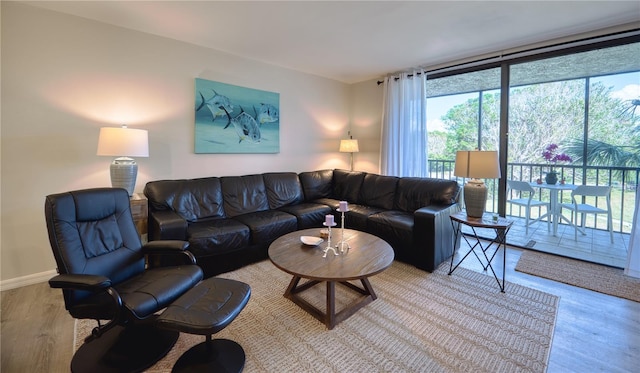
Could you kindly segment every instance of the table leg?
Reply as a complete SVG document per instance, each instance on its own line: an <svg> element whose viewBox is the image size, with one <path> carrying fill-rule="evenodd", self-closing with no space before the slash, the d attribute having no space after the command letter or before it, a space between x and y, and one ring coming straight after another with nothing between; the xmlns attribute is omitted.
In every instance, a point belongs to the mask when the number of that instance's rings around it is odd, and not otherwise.
<svg viewBox="0 0 640 373"><path fill-rule="evenodd" d="M333 329L336 323L335 302L335 281L327 281L326 296L327 305L326 308L326 315L325 313L326 318L325 323L328 329Z"/></svg>
<svg viewBox="0 0 640 373"><path fill-rule="evenodd" d="M496 234L496 238L491 241L487 247L487 251L491 247L494 242L497 245L496 250L490 258L488 258L485 251L485 258L487 259L488 263L487 267L491 269L492 273L498 284L500 288L503 293L505 292L505 285L506 263L506 238L509 228L504 229L495 229ZM502 282L501 284L496 273L491 264L496 255L500 250L501 245L503 250L503 262Z"/></svg>
<svg viewBox="0 0 640 373"><path fill-rule="evenodd" d="M454 222L454 220L451 220L452 227L454 232L453 245L453 252L451 258L449 274L450 276L452 273L454 268L453 267L454 258L456 253L456 243L457 243L461 228L461 224L459 223Z"/></svg>
<svg viewBox="0 0 640 373"><path fill-rule="evenodd" d="M336 281L326 281L326 306L324 312L298 294L312 287L321 282L317 280L310 280L301 285L299 284L302 277L294 276L284 294L285 297L289 299L317 319L326 325L328 329L333 329L336 325L352 315L358 310L371 302L377 298L372 286L367 278L361 278L362 288L347 281L339 283L362 295L346 306L338 312L336 312Z"/></svg>
<svg viewBox="0 0 640 373"><path fill-rule="evenodd" d="M465 235L461 235L470 247L470 249L458 263L454 266L455 249L450 262L450 269L447 275L451 275L464 260L473 252L485 271L489 268L500 288L501 292L505 293L506 255L506 237L510 228L502 229L495 229L496 236L489 242L487 246L483 246L479 237L474 227L471 227L473 233L473 237L476 242L472 245ZM502 283L499 279L491 263L500 250L501 246L503 250L503 262ZM457 238L461 233L461 223L455 223L452 219L452 223L454 230L454 242L457 242ZM479 247L483 254L487 263L486 266L475 251L475 247ZM490 257L486 254L495 243L496 249Z"/></svg>
<svg viewBox="0 0 640 373"><path fill-rule="evenodd" d="M467 238L467 236L461 233L460 224L456 232L456 236L459 235L462 237L470 248L470 249L459 261L454 267L453 263L455 254L455 249L451 259L450 269L448 274L450 276L472 252L482 266L485 271L488 266L484 264L474 249L478 246L483 253L489 248L483 247L475 228L471 227L473 234L473 238L475 239L475 243L473 245ZM455 242L457 242L457 237L454 236Z"/></svg>
<svg viewBox="0 0 640 373"><path fill-rule="evenodd" d="M554 189L550 189L550 208L552 212L551 216L552 216L553 231L553 235L557 237L558 223L559 218L558 203L557 204L558 197L558 190Z"/></svg>

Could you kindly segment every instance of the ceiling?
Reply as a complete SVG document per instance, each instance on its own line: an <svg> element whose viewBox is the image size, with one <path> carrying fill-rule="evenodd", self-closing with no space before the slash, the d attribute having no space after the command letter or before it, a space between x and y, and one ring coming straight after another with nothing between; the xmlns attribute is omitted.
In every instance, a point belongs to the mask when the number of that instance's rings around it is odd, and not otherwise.
<svg viewBox="0 0 640 373"><path fill-rule="evenodd" d="M175 1L25 1L32 5L198 45L263 62L348 83L353 83L376 78L413 67L429 67L595 30L632 23L634 28L640 28L640 5L639 1L511 1Z"/></svg>

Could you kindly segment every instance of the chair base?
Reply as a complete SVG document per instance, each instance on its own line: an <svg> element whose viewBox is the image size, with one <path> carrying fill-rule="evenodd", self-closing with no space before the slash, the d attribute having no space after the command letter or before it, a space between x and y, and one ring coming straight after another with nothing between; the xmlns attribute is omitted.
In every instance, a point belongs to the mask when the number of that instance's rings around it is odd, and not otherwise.
<svg viewBox="0 0 640 373"><path fill-rule="evenodd" d="M245 362L245 354L243 348L237 343L233 341L225 339L215 339L200 343L191 348L181 356L175 364L172 370L173 373L182 372L242 372Z"/></svg>
<svg viewBox="0 0 640 373"><path fill-rule="evenodd" d="M131 326L127 327L117 326L107 331L101 336L83 344L73 356L71 364L71 371L81 373L86 372L99 373L122 372L140 372L150 367L166 355L175 344L179 336L179 332L165 330L146 325L144 326Z"/></svg>

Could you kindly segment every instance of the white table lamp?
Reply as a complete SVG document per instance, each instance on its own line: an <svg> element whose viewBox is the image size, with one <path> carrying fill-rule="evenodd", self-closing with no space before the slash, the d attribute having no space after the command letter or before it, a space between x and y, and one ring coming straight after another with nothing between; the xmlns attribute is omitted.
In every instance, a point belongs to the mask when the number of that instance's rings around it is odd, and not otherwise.
<svg viewBox="0 0 640 373"><path fill-rule="evenodd" d="M126 189L131 197L133 194L137 176L138 167L136 161L130 157L149 157L148 136L148 131L139 129L128 129L124 124L121 128L105 127L100 129L97 153L100 156L118 156L110 165L110 174L112 187L117 187Z"/></svg>
<svg viewBox="0 0 640 373"><path fill-rule="evenodd" d="M467 216L479 218L483 215L485 209L487 196L487 188L481 178L501 178L499 160L497 151L458 151L456 155L454 175L459 177L470 178L464 187L463 193Z"/></svg>

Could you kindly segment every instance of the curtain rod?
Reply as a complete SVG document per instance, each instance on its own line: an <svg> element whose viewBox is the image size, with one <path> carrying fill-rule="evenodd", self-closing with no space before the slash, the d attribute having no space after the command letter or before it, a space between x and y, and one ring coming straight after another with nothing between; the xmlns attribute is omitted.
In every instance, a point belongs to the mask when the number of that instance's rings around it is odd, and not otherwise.
<svg viewBox="0 0 640 373"><path fill-rule="evenodd" d="M383 84L385 82L383 81L377 81L377 85ZM416 75L421 75L422 73L426 73L426 71L422 71L424 72L420 72L416 73ZM413 77L414 75L414 74L410 74L406 76L410 78ZM399 77L394 77L394 81L395 79L396 81L400 79Z"/></svg>
<svg viewBox="0 0 640 373"><path fill-rule="evenodd" d="M516 51L508 53L502 53L496 56L492 56L468 62L464 62L430 70L424 70L421 72L427 74L437 72L441 73L464 68L469 68L490 63L509 61L534 55L572 47L577 47L591 44L640 35L640 29L633 29L614 33L559 43L532 48L521 51ZM383 84L385 81L377 81L377 85ZM397 81L400 77L393 77ZM411 73L408 77L414 77Z"/></svg>

